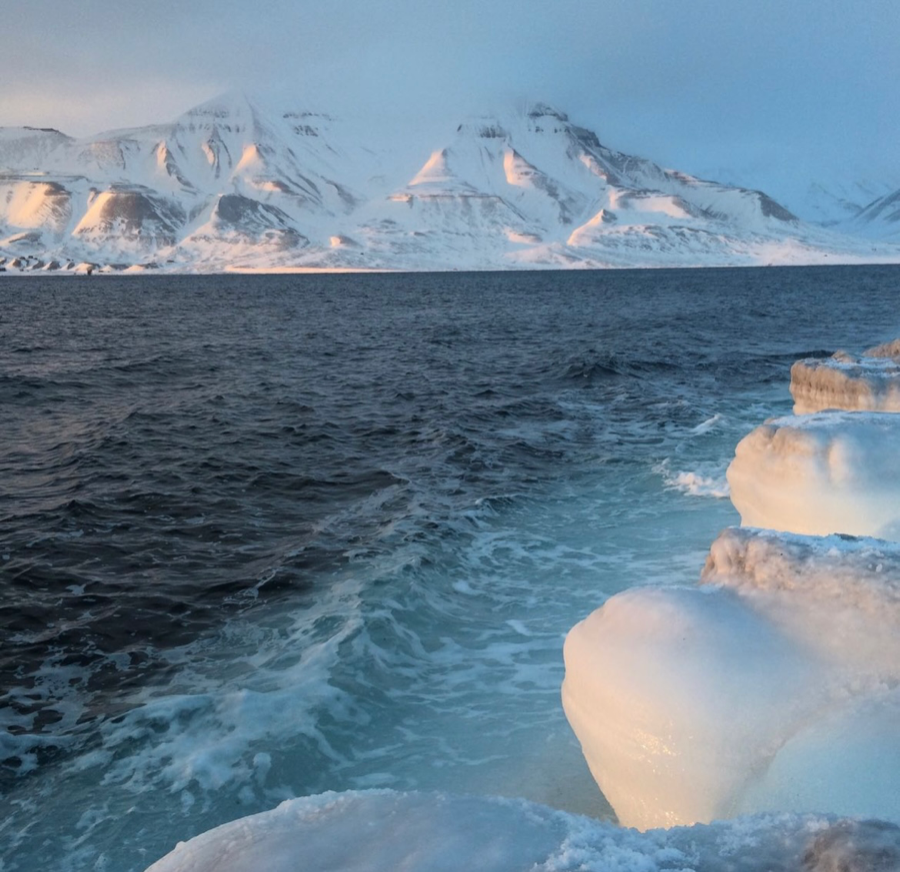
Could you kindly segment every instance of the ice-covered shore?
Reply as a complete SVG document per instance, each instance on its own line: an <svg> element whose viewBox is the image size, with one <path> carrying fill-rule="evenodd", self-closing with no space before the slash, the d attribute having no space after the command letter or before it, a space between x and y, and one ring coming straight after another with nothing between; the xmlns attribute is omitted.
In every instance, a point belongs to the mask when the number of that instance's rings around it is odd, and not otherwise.
<svg viewBox="0 0 900 872"><path fill-rule="evenodd" d="M580 739L592 773L623 824L643 828L689 824L760 811L822 810L900 820L900 799L894 787L900 761L900 665L900 546L872 539L788 535L766 530L729 528L713 544L699 587L636 587L615 596L571 631L565 644L566 676L562 696L567 716Z"/></svg>
<svg viewBox="0 0 900 872"><path fill-rule="evenodd" d="M826 361L800 361L792 370L792 390L799 407L814 412L769 420L739 442L727 475L732 499L744 527L725 530L713 544L698 587L636 587L615 596L571 630L565 644L564 708L595 778L623 824L643 828L685 824L766 811L817 811L900 820L900 799L895 789L900 763L900 546L889 540L900 540L900 415L859 409L890 408L900 341L871 349L860 359L840 354Z"/></svg>
<svg viewBox="0 0 900 872"><path fill-rule="evenodd" d="M792 365L790 389L795 402L794 414L765 422L739 442L727 475L732 498L743 524L820 535L836 532L896 539L900 536L900 456L895 448L900 442L900 408L900 339L867 350L859 357L841 351L826 359L802 359Z"/></svg>
<svg viewBox="0 0 900 872"><path fill-rule="evenodd" d="M767 815L704 826L639 833L521 800L380 791L327 794L288 801L269 812L234 821L179 845L147 872L291 872L302 868L306 872L458 872L463 869L484 872L562 872L566 870L615 870L619 872L696 872L726 868L735 872L832 872L839 870L885 870L900 867L900 827L886 823L843 820L817 815Z"/></svg>
<svg viewBox="0 0 900 872"><path fill-rule="evenodd" d="M808 415L782 417L768 421L741 440L727 474L733 505L740 512L742 524L823 536L835 532L898 539L900 531L900 415L883 412L824 411Z"/></svg>
<svg viewBox="0 0 900 872"><path fill-rule="evenodd" d="M870 411L900 412L900 340L866 350L860 358L841 351L826 359L802 359L792 365L790 389L795 402L794 413L800 415L831 409Z"/></svg>
<svg viewBox="0 0 900 872"><path fill-rule="evenodd" d="M356 870L619 870L623 872L795 872L900 869L900 590L900 541L900 505L899 416L866 410L862 400L896 352L897 343L870 351L855 385L834 388L838 363L798 370L830 409L840 394L846 408L770 420L740 442L727 477L744 526L725 529L713 543L697 586L639 586L615 595L570 631L565 644L564 708L596 781L615 810L622 828L520 800L384 791L334 793L288 801L271 811L232 822L179 845L147 872L255 872L259 869Z"/></svg>

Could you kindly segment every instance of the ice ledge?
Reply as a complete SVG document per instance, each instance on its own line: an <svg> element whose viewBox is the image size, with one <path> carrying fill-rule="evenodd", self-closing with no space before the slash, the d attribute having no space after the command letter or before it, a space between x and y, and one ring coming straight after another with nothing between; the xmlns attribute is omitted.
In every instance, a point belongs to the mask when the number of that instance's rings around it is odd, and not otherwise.
<svg viewBox="0 0 900 872"><path fill-rule="evenodd" d="M782 417L765 422L740 441L727 472L732 501L744 525L815 535L839 532L900 540L900 415L883 412L824 411L806 415Z"/></svg>
<svg viewBox="0 0 900 872"><path fill-rule="evenodd" d="M171 853L150 867L149 872L284 872L288 870L360 872L457 872L466 868L483 872L560 872L588 869L617 870L621 872L677 872L730 868L748 872L833 872L837 870L879 870L900 867L900 828L889 824L812 815L767 815L711 825L642 834L520 800L435 794L353 791L289 800L272 810L225 824L178 845Z"/></svg>
<svg viewBox="0 0 900 872"><path fill-rule="evenodd" d="M792 365L790 390L795 402L794 411L797 415L813 413L828 409L900 412L900 339L868 350L859 358L841 350L827 359L802 359Z"/></svg>
<svg viewBox="0 0 900 872"><path fill-rule="evenodd" d="M698 587L638 587L619 593L570 631L565 644L564 708L593 774L623 825L641 828L676 826L757 812L809 810L900 820L900 797L896 790L900 765L900 544L841 536L809 537L743 528L725 530L713 545Z"/></svg>

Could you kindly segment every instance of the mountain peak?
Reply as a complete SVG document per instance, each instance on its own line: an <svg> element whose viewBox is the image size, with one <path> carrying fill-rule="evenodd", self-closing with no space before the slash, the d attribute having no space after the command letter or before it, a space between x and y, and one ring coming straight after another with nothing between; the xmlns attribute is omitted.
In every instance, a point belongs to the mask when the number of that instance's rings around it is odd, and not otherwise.
<svg viewBox="0 0 900 872"><path fill-rule="evenodd" d="M63 137L67 139L73 139L54 127L35 127L26 125L21 129L31 132L49 134L54 136Z"/></svg>
<svg viewBox="0 0 900 872"><path fill-rule="evenodd" d="M546 103L542 102L537 102L529 107L526 113L529 118L536 119L546 117L553 118L562 122L568 122L569 118L567 114L558 110Z"/></svg>
<svg viewBox="0 0 900 872"><path fill-rule="evenodd" d="M499 110L466 117L457 127L457 133L465 133L484 139L507 139L517 130L522 129L523 120L531 129L535 129L534 124L543 120L557 122L570 127L569 115L542 101L537 101L510 107L506 107Z"/></svg>
<svg viewBox="0 0 900 872"><path fill-rule="evenodd" d="M241 120L250 123L259 112L257 106L244 91L232 90L223 93L190 109L181 118L186 119L213 121L223 119Z"/></svg>

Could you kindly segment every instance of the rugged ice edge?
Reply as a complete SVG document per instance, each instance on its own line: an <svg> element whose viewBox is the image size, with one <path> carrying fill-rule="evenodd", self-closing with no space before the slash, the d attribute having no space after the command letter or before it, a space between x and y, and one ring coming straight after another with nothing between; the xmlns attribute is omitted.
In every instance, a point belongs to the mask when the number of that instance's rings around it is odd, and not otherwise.
<svg viewBox="0 0 900 872"><path fill-rule="evenodd" d="M808 810L900 820L900 797L896 790L900 764L900 544L842 536L809 537L748 528L728 528L714 541L699 587L637 587L616 595L570 631L565 644L564 708L594 776L623 825L641 828L681 825L754 812Z"/></svg>
<svg viewBox="0 0 900 872"><path fill-rule="evenodd" d="M895 341L868 350L859 358L841 350L827 359L805 359L795 362L792 367L790 389L795 402L794 415L807 414L829 409L839 409L851 411L875 411L900 412L900 342Z"/></svg>
<svg viewBox="0 0 900 872"><path fill-rule="evenodd" d="M226 270L365 269L420 270L791 264L900 261L900 245L850 237L805 224L763 192L706 181L606 147L593 132L571 122L564 113L545 105L465 121L442 141L384 142L384 130L310 111L271 111L233 93L193 108L174 122L76 140L52 129L0 128L0 269L9 274L67 271L129 271L218 272Z"/></svg>
<svg viewBox="0 0 900 872"><path fill-rule="evenodd" d="M307 872L396 872L457 872L467 868L483 872L563 872L567 870L617 870L621 872L710 872L726 868L735 872L834 872L838 870L886 870L900 867L900 828L890 824L812 815L766 815L703 826L639 833L520 800L382 791L327 794L288 801L270 811L228 823L180 844L146 872L293 872L300 867Z"/></svg>
<svg viewBox="0 0 900 872"><path fill-rule="evenodd" d="M839 532L893 539L900 538L900 416L885 412L824 411L813 414L775 418L758 427L739 442L727 473L732 502L741 515L742 524L816 535Z"/></svg>

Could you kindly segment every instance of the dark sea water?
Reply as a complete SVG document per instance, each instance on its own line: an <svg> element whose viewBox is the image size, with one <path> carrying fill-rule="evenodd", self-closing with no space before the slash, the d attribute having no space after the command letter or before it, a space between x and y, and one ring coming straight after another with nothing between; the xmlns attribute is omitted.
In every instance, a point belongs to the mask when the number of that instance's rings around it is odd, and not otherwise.
<svg viewBox="0 0 900 872"><path fill-rule="evenodd" d="M563 639L568 629L617 590L643 583L692 583L718 530L738 519L727 498L724 473L737 441L765 418L790 411L789 368L797 357L863 348L900 335L900 267L255 277L0 278L0 869L141 870L183 838L292 796L367 787L422 788L519 796L600 817L612 815L588 773L559 706Z"/></svg>

